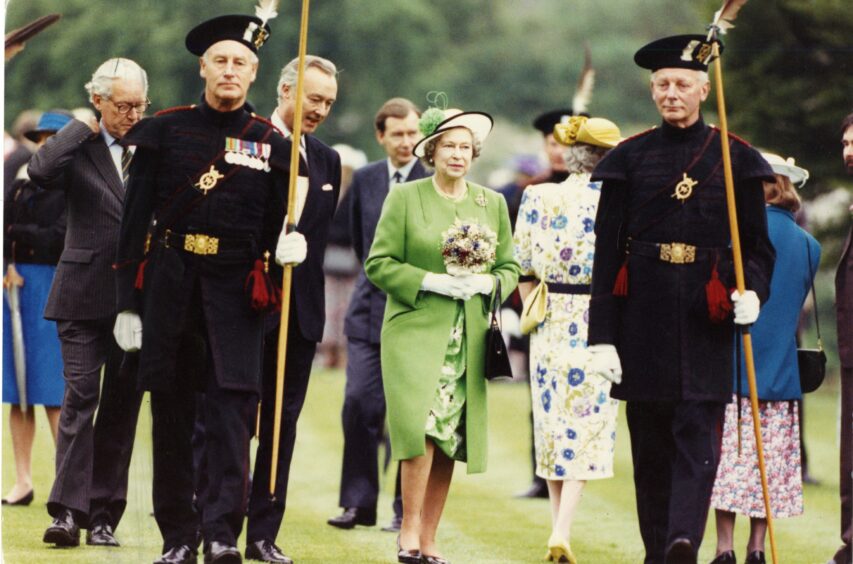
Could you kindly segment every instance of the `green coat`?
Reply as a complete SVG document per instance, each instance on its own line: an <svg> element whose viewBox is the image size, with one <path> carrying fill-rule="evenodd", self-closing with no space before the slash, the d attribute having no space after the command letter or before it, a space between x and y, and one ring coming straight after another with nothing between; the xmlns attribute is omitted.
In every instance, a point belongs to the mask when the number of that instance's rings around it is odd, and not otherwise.
<svg viewBox="0 0 853 564"><path fill-rule="evenodd" d="M430 178L393 187L385 201L371 250L365 264L366 277L388 295L381 337L381 360L393 456L398 459L407 459L424 454L426 419L434 401L456 306L452 298L420 290L426 272L446 273L441 253L442 234L458 217L464 220L471 219L488 226L498 235L497 257L490 273L501 279L502 300L516 288L520 267L513 257L512 233L506 204L503 197L494 191L469 183L467 197L459 203L447 200L437 194ZM465 430L469 473L485 471L487 456L487 400L484 373L485 335L489 324L488 313L491 296L477 295L465 302L465 339L467 350Z"/></svg>

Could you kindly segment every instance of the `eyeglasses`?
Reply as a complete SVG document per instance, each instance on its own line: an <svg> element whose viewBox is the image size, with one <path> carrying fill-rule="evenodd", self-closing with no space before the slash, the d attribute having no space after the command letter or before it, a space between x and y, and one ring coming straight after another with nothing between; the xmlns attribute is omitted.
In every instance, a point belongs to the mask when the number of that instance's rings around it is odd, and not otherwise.
<svg viewBox="0 0 853 564"><path fill-rule="evenodd" d="M132 109L137 111L138 115L144 113L151 103L150 99L146 99L146 101L134 104L123 102L116 102L111 99L110 100L116 108L119 114L125 115L129 113Z"/></svg>

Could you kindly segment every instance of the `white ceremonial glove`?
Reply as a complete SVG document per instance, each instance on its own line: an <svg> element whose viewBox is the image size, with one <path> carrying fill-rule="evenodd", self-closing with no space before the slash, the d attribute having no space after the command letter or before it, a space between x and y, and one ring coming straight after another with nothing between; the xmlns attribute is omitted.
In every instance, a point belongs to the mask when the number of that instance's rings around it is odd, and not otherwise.
<svg viewBox="0 0 853 564"><path fill-rule="evenodd" d="M519 338L521 337L520 320L518 313L514 310L510 308L503 308L500 313L501 315L501 323L502 333L506 336Z"/></svg>
<svg viewBox="0 0 853 564"><path fill-rule="evenodd" d="M588 350L592 355L588 366L588 370L593 373L601 376L615 384L621 383L622 377L622 369L620 360L615 346L611 344L589 345Z"/></svg>
<svg viewBox="0 0 853 564"><path fill-rule="evenodd" d="M427 291L447 296L456 299L466 300L472 296L467 287L460 277L456 277L448 274L440 274L429 272L425 275L421 285L421 289Z"/></svg>
<svg viewBox="0 0 853 564"><path fill-rule="evenodd" d="M760 302L756 293L751 290L746 290L742 295L735 289L731 295L731 299L734 305L734 323L741 325L749 325L755 322L759 316L760 306Z"/></svg>
<svg viewBox="0 0 853 564"><path fill-rule="evenodd" d="M493 275L483 274L469 274L457 277L465 284L468 293L472 296L478 294L490 295L493 291L495 284Z"/></svg>
<svg viewBox="0 0 853 564"><path fill-rule="evenodd" d="M282 230L277 243L275 254L276 263L280 265L291 264L297 265L303 262L307 255L307 242L303 235L297 231L286 233Z"/></svg>
<svg viewBox="0 0 853 564"><path fill-rule="evenodd" d="M115 340L121 349L126 352L136 352L142 347L142 324L140 316L136 313L131 311L125 311L117 314L113 332Z"/></svg>

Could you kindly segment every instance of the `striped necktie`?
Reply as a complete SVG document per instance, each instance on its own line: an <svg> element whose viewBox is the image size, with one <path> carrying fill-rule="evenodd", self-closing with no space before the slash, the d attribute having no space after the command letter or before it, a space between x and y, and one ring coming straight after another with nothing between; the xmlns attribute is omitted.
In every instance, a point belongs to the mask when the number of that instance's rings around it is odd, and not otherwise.
<svg viewBox="0 0 853 564"><path fill-rule="evenodd" d="M129 167L133 157L133 154L129 151L127 147L124 147L122 151L121 160L121 171L122 183L126 189L128 181L129 175Z"/></svg>

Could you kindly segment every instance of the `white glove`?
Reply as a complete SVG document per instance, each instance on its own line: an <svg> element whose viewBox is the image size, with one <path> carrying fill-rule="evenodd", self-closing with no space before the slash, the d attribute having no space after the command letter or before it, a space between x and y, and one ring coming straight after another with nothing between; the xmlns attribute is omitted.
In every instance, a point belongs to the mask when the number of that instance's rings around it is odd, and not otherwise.
<svg viewBox="0 0 853 564"><path fill-rule="evenodd" d="M142 345L142 323L138 314L131 311L125 311L117 314L113 332L115 340L121 349L126 352L134 352L139 350Z"/></svg>
<svg viewBox="0 0 853 564"><path fill-rule="evenodd" d="M588 371L603 377L616 385L622 382L622 369L620 360L615 346L611 344L589 345L588 350L591 354L591 358L588 366Z"/></svg>
<svg viewBox="0 0 853 564"><path fill-rule="evenodd" d="M742 295L735 289L731 295L731 299L734 305L734 323L741 325L749 325L753 323L758 319L760 308L760 302L756 293L751 290L746 290Z"/></svg>
<svg viewBox="0 0 853 564"><path fill-rule="evenodd" d="M297 231L286 233L283 229L280 234L276 248L275 255L276 263L280 265L291 264L297 265L303 262L307 255L307 243L303 235Z"/></svg>
<svg viewBox="0 0 853 564"><path fill-rule="evenodd" d="M494 288L495 284L493 276L486 274L467 274L459 277L466 286L468 293L472 296L478 294L490 295Z"/></svg>
<svg viewBox="0 0 853 564"><path fill-rule="evenodd" d="M519 315L512 308L503 308L501 311L501 324L502 332L505 336L521 338L520 321Z"/></svg>
<svg viewBox="0 0 853 564"><path fill-rule="evenodd" d="M467 300L472 295L468 289L466 284L461 277L457 277L447 274L440 274L429 272L425 275L421 285L421 289L427 291L447 296L456 299Z"/></svg>

